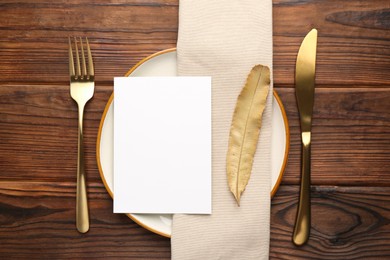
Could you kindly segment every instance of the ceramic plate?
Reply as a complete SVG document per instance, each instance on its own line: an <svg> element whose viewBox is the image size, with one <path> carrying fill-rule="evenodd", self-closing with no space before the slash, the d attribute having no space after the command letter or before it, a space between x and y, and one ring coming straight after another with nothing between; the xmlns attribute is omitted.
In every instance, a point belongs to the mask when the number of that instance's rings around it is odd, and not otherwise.
<svg viewBox="0 0 390 260"><path fill-rule="evenodd" d="M273 123L272 152L272 188L271 197L275 194L282 178L287 159L289 144L289 131L287 119L283 106L275 90L273 96ZM113 102L113 94L106 105L100 124L97 141L97 161L101 177L106 188L109 194L113 197ZM169 49L154 54L141 61L130 70L125 76L176 76L176 49ZM150 214L127 214L130 218L143 227L153 232L163 236L170 237L171 231L172 215Z"/></svg>

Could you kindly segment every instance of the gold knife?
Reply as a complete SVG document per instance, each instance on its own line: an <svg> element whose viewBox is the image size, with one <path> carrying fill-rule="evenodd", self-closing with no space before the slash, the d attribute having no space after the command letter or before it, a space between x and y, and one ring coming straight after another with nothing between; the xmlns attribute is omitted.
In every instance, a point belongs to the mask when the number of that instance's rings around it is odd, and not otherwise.
<svg viewBox="0 0 390 260"><path fill-rule="evenodd" d="M295 245L300 246L307 242L310 232L311 219L310 212L310 184L311 130L314 100L315 78L316 51L317 43L317 29L312 29L305 37L300 47L297 58L296 64L295 79L296 97L300 118L302 145L302 161L301 182L299 202L295 225L292 240Z"/></svg>

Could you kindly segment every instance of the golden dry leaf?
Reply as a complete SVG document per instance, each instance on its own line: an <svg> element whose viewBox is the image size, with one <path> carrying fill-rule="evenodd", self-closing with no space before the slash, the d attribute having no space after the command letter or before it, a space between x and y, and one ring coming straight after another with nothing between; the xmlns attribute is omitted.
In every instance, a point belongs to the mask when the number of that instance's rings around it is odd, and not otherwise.
<svg viewBox="0 0 390 260"><path fill-rule="evenodd" d="M257 146L261 125L262 115L265 107L270 85L270 71L268 67L260 65L256 65L252 69L242 90L238 98L233 116L230 132L227 159L227 177L230 189L237 201L238 205L240 204L240 198L250 178L254 156Z"/></svg>

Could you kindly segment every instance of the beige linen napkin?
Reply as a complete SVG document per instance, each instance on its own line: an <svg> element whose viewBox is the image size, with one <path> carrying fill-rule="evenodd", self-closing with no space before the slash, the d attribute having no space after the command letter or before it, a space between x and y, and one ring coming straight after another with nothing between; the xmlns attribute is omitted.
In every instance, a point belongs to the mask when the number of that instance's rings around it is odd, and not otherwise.
<svg viewBox="0 0 390 260"><path fill-rule="evenodd" d="M272 0L180 0L179 11L179 28L177 48L178 66L178 74L185 76L212 76L212 121L212 215L188 215L178 214L173 217L171 245L172 245L172 260L199 259L203 260L220 259L236 259L240 260L259 259L268 259L269 251L270 199L271 167L271 141L272 85L263 118L258 147L256 153L251 177L241 199L240 208L229 190L226 177L226 159L230 126L237 98L252 67L257 64L267 65L272 69Z"/></svg>

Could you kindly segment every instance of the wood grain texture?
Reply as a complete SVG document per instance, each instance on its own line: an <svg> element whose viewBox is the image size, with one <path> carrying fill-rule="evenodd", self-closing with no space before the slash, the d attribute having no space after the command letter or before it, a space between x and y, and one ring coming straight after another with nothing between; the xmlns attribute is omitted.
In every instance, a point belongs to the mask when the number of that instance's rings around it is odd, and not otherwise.
<svg viewBox="0 0 390 260"><path fill-rule="evenodd" d="M315 92L315 102L313 115L312 142L312 184L319 185L385 186L390 187L390 89L384 88L371 88L367 89L357 88L317 88ZM283 182L287 184L299 184L299 178L301 150L300 127L294 89L286 88L276 88L284 104L289 121L290 131L290 147L289 158Z"/></svg>
<svg viewBox="0 0 390 260"><path fill-rule="evenodd" d="M68 83L67 38L71 36L88 36L94 58L96 79L97 83L104 82L112 82L114 76L122 76L139 60L157 51L175 46L177 37L178 1L114 1L110 3L105 3L101 1L57 1L53 3L49 1L37 1L40 3L18 2L0 5L0 10L2 14L0 46L2 57L0 68L4 73L0 79L0 83L7 83L30 82L36 84L46 82L57 85ZM23 62L19 58L23 56Z"/></svg>
<svg viewBox="0 0 390 260"><path fill-rule="evenodd" d="M104 107L112 91L113 77L123 75L139 60L159 50L175 47L177 38L179 0L123 0L101 1L60 0L56 1L41 0L29 1L10 0L0 2L0 259L79 259L83 258L104 259L170 259L170 241L141 228L125 216L112 214L112 201L103 186L98 173L95 156L97 130ZM271 243L270 259L390 259L390 44L390 2L386 0L355 1L329 0L273 0L274 85L284 104L289 120L291 135L289 159L281 188L272 201ZM291 238L298 198L300 165L300 147L299 124L294 89L295 60L301 40L313 26L319 30L315 103L313 123L312 168L313 225L312 235L307 245L301 248L294 247ZM75 230L75 197L77 142L77 109L69 94L67 39L71 35L89 37L95 63L96 85L94 98L87 104L84 123L86 166L92 229L84 236Z"/></svg>
<svg viewBox="0 0 390 260"><path fill-rule="evenodd" d="M0 249L0 258L7 259L16 257L37 259L48 258L57 259L76 258L105 259L114 257L132 259L170 259L169 239L161 237L141 228L124 215L112 213L112 202L101 183L88 183L91 214L91 230L85 235L80 234L74 229L75 183L43 182L2 182L0 184L0 223L1 227L0 238L2 245ZM291 242L291 234L294 222L298 197L298 186L282 186L272 202L271 243L271 258L284 259L298 258L329 259L341 258L352 259L371 257L381 258L390 255L390 250L388 238L390 234L390 188L342 187L330 186L312 187L313 225L311 239L304 248L296 248Z"/></svg>
<svg viewBox="0 0 390 260"><path fill-rule="evenodd" d="M386 58L390 56L390 35L388 31L390 27L390 2L381 0L363 1L359 0L351 1L305 0L300 1L282 0L273 0L274 34L274 75L276 83L292 87L294 82L295 59L302 39L311 28L318 28L318 34L316 82L318 87L333 87L333 85L341 85L345 87L378 87L389 86L389 78L388 73L390 65L390 59Z"/></svg>
<svg viewBox="0 0 390 260"><path fill-rule="evenodd" d="M99 1L89 1L85 3L58 1L54 4L47 1L40 1L34 4L20 1L0 5L2 13L0 48L3 60L0 65L0 70L5 72L0 79L0 83L16 82L49 82L53 84L65 83L67 79L67 37L71 35L88 35L95 58L97 81L111 82L113 75L122 75L140 59L156 51L176 46L178 22L178 1L115 1L103 4ZM275 82L292 87L295 61L299 46L305 34L314 26L319 30L317 72L317 84L328 86L334 84L356 86L357 81L362 86L379 86L388 85L388 74L390 49L389 44L390 36L387 32L389 25L390 3L385 0L357 1L344 1L340 4L334 1L297 1L274 1L274 72ZM362 26L362 21L355 18L358 12L363 13L366 26ZM24 62L20 61L19 57L24 57Z"/></svg>
<svg viewBox="0 0 390 260"><path fill-rule="evenodd" d="M312 168L312 183L318 185L327 185L390 186L390 104L390 91L385 88L356 89L350 88L317 88L316 94L313 123ZM0 152L0 173L0 180L27 180L74 181L76 177L77 139L77 107L69 95L69 86L36 85L36 86L7 85L3 87L0 93L0 137L3 153ZM89 181L100 181L96 161L96 141L98 129L103 110L112 91L112 86L97 86L93 99L87 104L85 116L85 146L87 177ZM300 157L300 129L294 89L288 88L276 88L284 104L290 125L291 144L288 163L283 183L299 185Z"/></svg>
<svg viewBox="0 0 390 260"><path fill-rule="evenodd" d="M390 187L377 188L373 187L352 187L320 186L312 187L312 226L310 238L307 244L302 247L295 247L291 242L291 234L294 224L298 198L298 186L282 186L272 202L271 239L271 246L270 257L277 259L388 259L390 255L390 242L389 238L390 226Z"/></svg>
<svg viewBox="0 0 390 260"><path fill-rule="evenodd" d="M79 234L75 228L75 210L76 202L75 193L76 189L75 182L70 183L50 182L0 182L0 244L0 259L12 259L16 258L29 259L78 259L82 258L95 259L125 258L130 259L170 259L170 243L169 239L156 235L140 227L123 214L113 214L113 207L111 199L101 183L88 183L89 206L90 212L90 231L85 234Z"/></svg>

